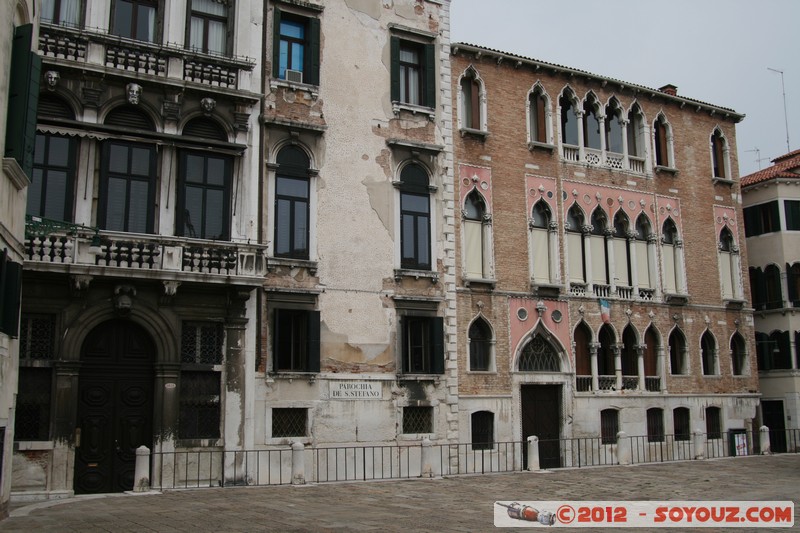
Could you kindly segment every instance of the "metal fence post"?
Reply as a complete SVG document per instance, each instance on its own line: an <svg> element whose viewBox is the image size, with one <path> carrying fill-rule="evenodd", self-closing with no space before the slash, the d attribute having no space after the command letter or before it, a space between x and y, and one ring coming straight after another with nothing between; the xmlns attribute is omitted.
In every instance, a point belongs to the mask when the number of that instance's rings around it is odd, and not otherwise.
<svg viewBox="0 0 800 533"><path fill-rule="evenodd" d="M293 442L291 446L292 452L292 484L300 485L305 484L304 451L304 445L300 442Z"/></svg>
<svg viewBox="0 0 800 533"><path fill-rule="evenodd" d="M694 431L694 459L701 460L705 458L705 451L706 445L705 438L705 434L699 431Z"/></svg>
<svg viewBox="0 0 800 533"><path fill-rule="evenodd" d="M133 488L133 492L146 492L150 490L150 449L143 445L135 449L135 469L134 474L135 480Z"/></svg>
<svg viewBox="0 0 800 533"><path fill-rule="evenodd" d="M539 440L538 436L529 436L527 439L527 471L536 471L540 470Z"/></svg>
<svg viewBox="0 0 800 533"><path fill-rule="evenodd" d="M420 477L434 477L431 458L432 450L432 442L427 437L422 440L421 446L421 460Z"/></svg>
<svg viewBox="0 0 800 533"><path fill-rule="evenodd" d="M769 429L767 426L763 425L759 428L759 433L761 454L764 455L771 454L771 445Z"/></svg>
<svg viewBox="0 0 800 533"><path fill-rule="evenodd" d="M630 465L632 460L631 440L624 431L619 431L617 434L617 460L619 465Z"/></svg>

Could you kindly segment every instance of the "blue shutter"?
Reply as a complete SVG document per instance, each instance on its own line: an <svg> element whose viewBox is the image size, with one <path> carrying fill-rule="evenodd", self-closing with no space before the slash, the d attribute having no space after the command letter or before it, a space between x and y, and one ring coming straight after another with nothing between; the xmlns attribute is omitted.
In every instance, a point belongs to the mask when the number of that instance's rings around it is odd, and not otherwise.
<svg viewBox="0 0 800 533"><path fill-rule="evenodd" d="M32 172L39 88L41 73L41 58L31 50L33 26L28 24L16 28L13 43L8 104L8 115L6 129L6 137L5 156L15 158L25 174L30 177Z"/></svg>

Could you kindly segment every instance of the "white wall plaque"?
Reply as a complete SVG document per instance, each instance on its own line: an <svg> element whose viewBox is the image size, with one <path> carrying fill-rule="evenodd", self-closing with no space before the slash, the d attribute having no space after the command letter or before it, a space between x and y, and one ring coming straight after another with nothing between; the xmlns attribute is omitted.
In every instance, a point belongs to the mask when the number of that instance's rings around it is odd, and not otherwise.
<svg viewBox="0 0 800 533"><path fill-rule="evenodd" d="M378 400L382 399L382 386L381 382L365 381L332 381L330 384L330 399L349 400Z"/></svg>

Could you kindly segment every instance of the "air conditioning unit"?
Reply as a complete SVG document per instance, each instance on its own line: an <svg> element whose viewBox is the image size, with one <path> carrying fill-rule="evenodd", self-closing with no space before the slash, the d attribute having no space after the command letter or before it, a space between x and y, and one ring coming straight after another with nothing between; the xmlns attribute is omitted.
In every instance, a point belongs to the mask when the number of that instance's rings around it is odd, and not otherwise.
<svg viewBox="0 0 800 533"><path fill-rule="evenodd" d="M303 82L303 72L301 71L286 69L285 72L285 79L290 82L301 83Z"/></svg>

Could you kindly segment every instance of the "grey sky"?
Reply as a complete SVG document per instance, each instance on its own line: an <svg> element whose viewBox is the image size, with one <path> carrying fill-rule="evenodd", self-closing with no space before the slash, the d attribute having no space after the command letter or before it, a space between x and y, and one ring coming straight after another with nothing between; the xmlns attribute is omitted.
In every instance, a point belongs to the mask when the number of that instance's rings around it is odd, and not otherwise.
<svg viewBox="0 0 800 533"><path fill-rule="evenodd" d="M737 126L738 158L742 177L759 169L755 148L760 149L761 169L771 164L767 161L787 152L781 76L766 68L783 70L788 112L790 146L792 150L800 149L800 39L796 30L800 17L800 0L452 0L451 9L451 42L465 42L571 67L653 88L670 83L677 86L679 95L730 108L747 115Z"/></svg>

